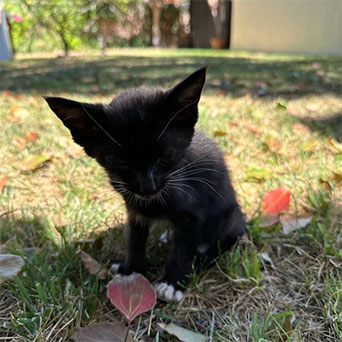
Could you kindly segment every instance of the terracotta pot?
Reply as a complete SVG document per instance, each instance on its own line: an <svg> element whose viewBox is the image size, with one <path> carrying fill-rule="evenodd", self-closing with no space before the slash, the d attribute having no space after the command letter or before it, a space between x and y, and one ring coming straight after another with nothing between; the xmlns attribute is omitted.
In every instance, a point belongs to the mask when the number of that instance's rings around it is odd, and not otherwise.
<svg viewBox="0 0 342 342"><path fill-rule="evenodd" d="M213 49L225 49L227 46L227 40L223 38L215 38L215 37L210 39L210 44Z"/></svg>

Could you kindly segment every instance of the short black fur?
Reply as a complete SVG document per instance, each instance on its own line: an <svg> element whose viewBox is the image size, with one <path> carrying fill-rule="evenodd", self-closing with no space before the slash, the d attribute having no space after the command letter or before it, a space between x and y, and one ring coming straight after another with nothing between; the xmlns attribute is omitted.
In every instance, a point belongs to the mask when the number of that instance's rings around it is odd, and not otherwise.
<svg viewBox="0 0 342 342"><path fill-rule="evenodd" d="M51 97L45 98L50 107L70 130L75 142L82 146L88 155L96 159L107 171L111 184L123 197L126 203L129 220L128 250L125 261L120 265L119 272L129 274L134 271L145 272L145 247L151 223L156 220L168 220L174 226L173 249L165 267L164 281L177 287L190 272L192 263L196 255L209 263L218 256L219 250L223 251L228 250L245 231L243 217L236 199L222 155L216 145L202 133L194 129L198 116L198 104L205 80L206 68L197 71L175 87L167 90L151 88L141 88L126 90L118 96L108 105L81 103L61 98Z"/></svg>

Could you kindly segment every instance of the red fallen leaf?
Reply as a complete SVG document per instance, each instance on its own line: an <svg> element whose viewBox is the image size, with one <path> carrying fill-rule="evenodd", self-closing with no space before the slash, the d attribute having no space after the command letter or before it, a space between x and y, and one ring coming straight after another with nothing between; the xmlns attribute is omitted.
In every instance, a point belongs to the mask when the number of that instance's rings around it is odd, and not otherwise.
<svg viewBox="0 0 342 342"><path fill-rule="evenodd" d="M114 279L108 284L107 296L110 298L111 302L128 320L130 322L138 315L152 309L156 303L156 293L154 288L148 280L140 274L134 273L129 276L121 276Z"/></svg>
<svg viewBox="0 0 342 342"><path fill-rule="evenodd" d="M0 192L2 192L2 191L5 186L8 179L8 175L3 175L5 176L0 177Z"/></svg>
<svg viewBox="0 0 342 342"><path fill-rule="evenodd" d="M261 205L261 209L263 210L264 214L278 214L284 211L289 206L291 195L290 197L290 193L287 189L283 188L277 188L279 189L272 190L268 192L265 194Z"/></svg>
<svg viewBox="0 0 342 342"><path fill-rule="evenodd" d="M10 96L11 95L11 91L9 90L4 90L3 92L3 96Z"/></svg>
<svg viewBox="0 0 342 342"><path fill-rule="evenodd" d="M106 279L108 272L108 270L106 269L100 269L102 268L100 264L93 258L87 253L83 251L81 251L80 254L81 259L85 267L89 272L90 274L95 275L100 279Z"/></svg>
<svg viewBox="0 0 342 342"><path fill-rule="evenodd" d="M38 139L39 135L38 133L34 132L28 132L27 135L27 140L31 142L32 142Z"/></svg>
<svg viewBox="0 0 342 342"><path fill-rule="evenodd" d="M127 328L124 327L118 322L111 323L105 322L101 323L96 323L80 329L80 331L74 334L71 338L76 342L125 342L123 341L129 342L133 342L132 337L127 332ZM127 333L127 340L125 338Z"/></svg>

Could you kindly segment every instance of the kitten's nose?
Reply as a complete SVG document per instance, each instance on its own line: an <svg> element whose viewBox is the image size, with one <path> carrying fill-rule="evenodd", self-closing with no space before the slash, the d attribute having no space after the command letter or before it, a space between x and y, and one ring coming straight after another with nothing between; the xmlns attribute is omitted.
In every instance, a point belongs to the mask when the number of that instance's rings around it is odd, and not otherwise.
<svg viewBox="0 0 342 342"><path fill-rule="evenodd" d="M140 177L140 192L145 195L150 195L155 193L156 191L156 187L153 171L149 170L146 174Z"/></svg>

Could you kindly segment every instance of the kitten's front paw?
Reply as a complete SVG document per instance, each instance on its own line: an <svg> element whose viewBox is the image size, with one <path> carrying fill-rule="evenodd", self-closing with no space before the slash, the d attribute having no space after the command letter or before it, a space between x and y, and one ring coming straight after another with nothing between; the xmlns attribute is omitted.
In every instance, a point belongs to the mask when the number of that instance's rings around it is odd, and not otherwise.
<svg viewBox="0 0 342 342"><path fill-rule="evenodd" d="M183 291L177 290L176 290L174 286L169 284L165 282L160 282L162 283L156 283L154 286L156 290L157 294L159 298L168 302L173 301L179 302L183 299L184 295Z"/></svg>
<svg viewBox="0 0 342 342"><path fill-rule="evenodd" d="M110 268L110 271L112 275L114 275L118 273L119 272L120 264L121 263L113 263Z"/></svg>

